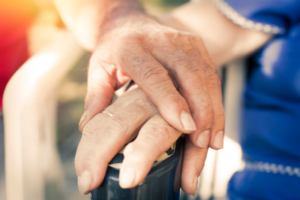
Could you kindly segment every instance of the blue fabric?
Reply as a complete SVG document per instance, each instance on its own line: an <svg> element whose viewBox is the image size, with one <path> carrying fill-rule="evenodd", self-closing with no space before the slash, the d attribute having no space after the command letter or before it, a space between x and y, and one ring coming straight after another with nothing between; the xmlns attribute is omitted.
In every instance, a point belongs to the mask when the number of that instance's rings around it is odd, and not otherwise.
<svg viewBox="0 0 300 200"><path fill-rule="evenodd" d="M280 200L299 200L299 179L291 176L285 175L276 175L269 173L258 173L253 171L249 171L245 170L245 171L235 173L232 179L229 183L228 198L235 200L254 200L258 199L263 200L261 199Z"/></svg>
<svg viewBox="0 0 300 200"><path fill-rule="evenodd" d="M243 158L248 162L264 162L293 167L300 168L300 0L226 0L227 3L240 14L248 19L253 21L280 27L285 29L285 34L276 37L255 54L254 58L249 66L251 68L245 92L241 136L241 142L243 153ZM280 199L300 199L300 176L277 173L268 173L246 169L233 175L228 186L228 194L231 199L269 199L273 200Z"/></svg>
<svg viewBox="0 0 300 200"><path fill-rule="evenodd" d="M295 23L298 23L300 16L300 1L296 0L225 0L233 9L246 18L253 21L280 27L285 29L287 31L292 27L293 27Z"/></svg>

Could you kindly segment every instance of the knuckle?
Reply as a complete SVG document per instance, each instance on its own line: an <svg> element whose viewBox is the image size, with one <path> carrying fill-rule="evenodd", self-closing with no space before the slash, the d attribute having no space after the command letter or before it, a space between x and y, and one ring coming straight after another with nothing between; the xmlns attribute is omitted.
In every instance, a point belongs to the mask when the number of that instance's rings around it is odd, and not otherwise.
<svg viewBox="0 0 300 200"><path fill-rule="evenodd" d="M181 108L185 106L185 100L180 95L170 91L171 92L169 92L162 96L162 100L165 102L169 102L168 103L166 106L170 108Z"/></svg>
<svg viewBox="0 0 300 200"><path fill-rule="evenodd" d="M202 80L205 78L205 74L203 70L204 69L202 69L198 67L194 67L194 68L186 70L182 75L186 81L183 83L189 88L194 88L194 91L202 91L207 87L206 83L207 82Z"/></svg>
<svg viewBox="0 0 300 200"><path fill-rule="evenodd" d="M203 46L204 44L203 40L200 36L193 33L189 33L188 36L191 43L191 45L196 46Z"/></svg>
<svg viewBox="0 0 300 200"><path fill-rule="evenodd" d="M206 76L207 81L211 83L211 82L215 82L216 81L216 77L215 74L211 73L207 73Z"/></svg>
<svg viewBox="0 0 300 200"><path fill-rule="evenodd" d="M196 67L191 67L187 68L187 69L184 73L183 75L187 78L187 81L193 81L193 82L197 80L198 80L199 83L199 77L203 76L204 73L202 69L198 67L194 66Z"/></svg>
<svg viewBox="0 0 300 200"><path fill-rule="evenodd" d="M173 65L174 66L182 68L180 71L182 72L181 75L183 80L185 81L180 84L186 84L191 87L199 86L197 85L202 82L204 83L205 82L201 81L201 76L202 78L205 74L205 71L200 67L194 63L195 62L188 58L186 58L176 59Z"/></svg>
<svg viewBox="0 0 300 200"><path fill-rule="evenodd" d="M143 38L146 37L142 34L134 32L135 33L133 33L129 31L125 31L129 33L123 33L123 35L116 39L113 46L110 50L109 52L115 52L118 57L114 57L116 56L112 55L113 60L124 61L127 59L124 57L128 57L131 54L135 52L139 49L138 47L142 45Z"/></svg>
<svg viewBox="0 0 300 200"><path fill-rule="evenodd" d="M202 57L197 61L200 63L200 67L207 71L213 72L212 71L212 70L209 64L205 61L203 57Z"/></svg>
<svg viewBox="0 0 300 200"><path fill-rule="evenodd" d="M192 163L204 164L206 159L208 150L206 149L195 149L194 151L190 152L189 158L192 160Z"/></svg>
<svg viewBox="0 0 300 200"><path fill-rule="evenodd" d="M156 65L157 66L148 67L144 67L141 71L140 80L144 82L149 86L154 86L156 85L161 86L162 83L166 81L168 81L169 77L167 70L166 71L163 67Z"/></svg>
<svg viewBox="0 0 300 200"><path fill-rule="evenodd" d="M207 104L202 104L202 108L200 110L200 115L201 115L200 117L202 126L208 127L212 127L211 126L214 120L214 113L212 107L210 103L205 103Z"/></svg>
<svg viewBox="0 0 300 200"><path fill-rule="evenodd" d="M189 39L189 35L191 34L179 31L170 31L171 38L172 36L174 39L187 40Z"/></svg>
<svg viewBox="0 0 300 200"><path fill-rule="evenodd" d="M126 148L125 148L123 153L124 155L128 155L135 150L135 146L133 144L137 142L135 141L136 142L132 142L128 144L127 144Z"/></svg>
<svg viewBox="0 0 300 200"><path fill-rule="evenodd" d="M144 163L149 162L148 158L150 157L148 156L147 155L147 151L145 151L145 145L148 145L143 142L139 141L135 141L129 144L128 144L124 152L124 155L127 161L129 160L132 163Z"/></svg>
<svg viewBox="0 0 300 200"><path fill-rule="evenodd" d="M194 46L192 38L188 35L190 34L183 33L179 33L177 37L176 38L176 45L179 45L182 51L186 53L195 48L194 47Z"/></svg>
<svg viewBox="0 0 300 200"><path fill-rule="evenodd" d="M145 113L149 111L155 110L155 106L152 102L148 97L141 97L143 98L136 99L134 103L138 110Z"/></svg>
<svg viewBox="0 0 300 200"><path fill-rule="evenodd" d="M222 112L215 114L215 118L216 122L220 122L224 123L225 121L225 114L223 110L222 111Z"/></svg>
<svg viewBox="0 0 300 200"><path fill-rule="evenodd" d="M187 70L191 68L193 65L192 59L191 61L189 58L188 58L184 56L179 56L178 58L174 59L173 63L171 64L174 66L180 67Z"/></svg>
<svg viewBox="0 0 300 200"><path fill-rule="evenodd" d="M206 79L208 83L209 90L212 92L222 91L221 90L221 83L222 85L220 77L216 74L212 73L207 73L206 75Z"/></svg>
<svg viewBox="0 0 300 200"><path fill-rule="evenodd" d="M122 132L127 133L128 129L128 126L127 126L125 121L122 119L118 117L114 116L108 121L107 126L111 129L108 129L114 132L114 133L118 133Z"/></svg>
<svg viewBox="0 0 300 200"><path fill-rule="evenodd" d="M132 161L132 159L140 160L139 159L138 157L141 157L143 156L140 156L141 150L142 148L143 150L143 145L142 145L135 141L135 142L130 143L127 145L125 151L124 149L124 153L125 157L126 157L130 156Z"/></svg>
<svg viewBox="0 0 300 200"><path fill-rule="evenodd" d="M177 32L175 35L175 37L181 40L182 41L186 44L191 44L190 37L189 35L191 34L187 33L189 34L181 32Z"/></svg>
<svg viewBox="0 0 300 200"><path fill-rule="evenodd" d="M97 130L97 123L95 119L96 118L98 117L96 116L95 118L91 119L85 126L82 133L83 139L84 137L89 138L94 135L96 130Z"/></svg>
<svg viewBox="0 0 300 200"><path fill-rule="evenodd" d="M167 30L169 31L165 31L163 32L159 31L155 32L154 37L155 38L160 38L162 40L169 40L175 38L176 38L177 34L177 32L171 31Z"/></svg>
<svg viewBox="0 0 300 200"><path fill-rule="evenodd" d="M195 167L196 171L200 170L200 172L202 168L205 163L207 154L207 150L205 149L195 149L197 150L189 151L187 153L187 159L189 164Z"/></svg>
<svg viewBox="0 0 300 200"><path fill-rule="evenodd" d="M169 141L171 138L172 134L174 134L174 130L170 125L165 122L161 122L163 121L159 122L153 123L151 127L148 127L147 132L148 130L148 138L150 139L154 139L160 141Z"/></svg>
<svg viewBox="0 0 300 200"><path fill-rule="evenodd" d="M191 47L191 48L187 50L186 54L196 62L200 62L198 61L202 59L201 58L200 55L197 49L193 47Z"/></svg>
<svg viewBox="0 0 300 200"><path fill-rule="evenodd" d="M129 31L124 31L120 37L119 40L123 42L120 43L126 44L127 42L131 43L133 41L142 37L142 34L137 32Z"/></svg>
<svg viewBox="0 0 300 200"><path fill-rule="evenodd" d="M99 157L99 153L96 151L91 151L85 158L85 162L84 160L85 165L90 165L91 167L94 163L98 163ZM104 160L101 161L104 162Z"/></svg>
<svg viewBox="0 0 300 200"><path fill-rule="evenodd" d="M179 31L170 30L164 31L163 32L159 31L155 32L151 37L157 39L162 42L166 42L177 45L179 44L187 46L192 46L192 41L191 43L190 37L188 33L184 33Z"/></svg>
<svg viewBox="0 0 300 200"><path fill-rule="evenodd" d="M213 116L214 118L214 113L211 102L207 103L209 104L206 104L203 110L203 115L208 116L206 118L210 120L212 120Z"/></svg>
<svg viewBox="0 0 300 200"><path fill-rule="evenodd" d="M196 42L194 43L200 45L204 45L203 39L198 35L193 33L189 33L189 37L191 40L192 41Z"/></svg>
<svg viewBox="0 0 300 200"><path fill-rule="evenodd" d="M204 153L200 152L202 153L200 153L195 156L197 163L200 163L204 165L204 164L206 160L206 155L208 154Z"/></svg>
<svg viewBox="0 0 300 200"><path fill-rule="evenodd" d="M150 59L144 56L134 56L133 58L132 56L130 63L131 61L132 66L137 69L141 69L144 67L142 66L148 65L146 64L150 62Z"/></svg>
<svg viewBox="0 0 300 200"><path fill-rule="evenodd" d="M192 163L203 163L204 165L206 158L204 156L199 153L200 154L195 154L193 158L190 159L194 162Z"/></svg>
<svg viewBox="0 0 300 200"><path fill-rule="evenodd" d="M146 80L150 80L154 77L155 78L159 76L159 77L164 76L168 75L167 74L167 71L163 68L160 66L157 65L150 68L151 67L144 67L141 71L142 74L141 78Z"/></svg>

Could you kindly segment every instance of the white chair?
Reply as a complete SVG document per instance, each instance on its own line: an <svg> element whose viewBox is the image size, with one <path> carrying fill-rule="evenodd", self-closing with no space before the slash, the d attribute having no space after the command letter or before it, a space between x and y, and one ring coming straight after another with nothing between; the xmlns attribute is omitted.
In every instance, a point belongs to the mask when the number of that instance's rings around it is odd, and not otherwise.
<svg viewBox="0 0 300 200"><path fill-rule="evenodd" d="M4 96L4 106L3 110L4 116L5 138L5 157L6 179L6 192L7 200L44 200L44 184L46 178L63 183L63 176L60 162L55 143L56 89L61 80L84 52L84 51L77 43L72 35L66 31L60 31L49 44L25 63L15 74L9 82L6 88Z"/></svg>
<svg viewBox="0 0 300 200"><path fill-rule="evenodd" d="M46 178L60 183L63 188L63 173L55 142L56 91L58 85L62 79L84 52L84 51L77 43L71 34L66 31L60 31L49 44L25 63L12 78L7 86L4 96L5 147L6 163L6 184L7 200L43 200L45 196L44 191ZM200 183L198 187L198 194L203 199L207 199L212 196L220 198L225 198L227 183L234 171L238 169L242 163L241 158L241 151L240 147L236 141L238 137L238 130L241 94L243 88L244 74L244 70L241 60L230 63L227 68L225 91L224 100L225 98L226 127L225 131L228 137L225 138L225 149L218 151L209 151L208 159L200 179Z"/></svg>

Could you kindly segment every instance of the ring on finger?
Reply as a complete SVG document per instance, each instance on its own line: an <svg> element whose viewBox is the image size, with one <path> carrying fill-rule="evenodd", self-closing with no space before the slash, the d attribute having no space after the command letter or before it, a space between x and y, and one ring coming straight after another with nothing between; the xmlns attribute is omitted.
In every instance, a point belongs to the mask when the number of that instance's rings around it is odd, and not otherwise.
<svg viewBox="0 0 300 200"><path fill-rule="evenodd" d="M113 117L113 113L112 113L109 111L105 110L101 113L109 115L111 117Z"/></svg>

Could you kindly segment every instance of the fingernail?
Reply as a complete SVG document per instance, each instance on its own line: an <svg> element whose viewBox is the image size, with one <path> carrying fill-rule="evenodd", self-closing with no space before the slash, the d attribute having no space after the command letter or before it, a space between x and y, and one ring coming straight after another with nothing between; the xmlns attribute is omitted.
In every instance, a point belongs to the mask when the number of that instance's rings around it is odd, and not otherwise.
<svg viewBox="0 0 300 200"><path fill-rule="evenodd" d="M198 181L198 176L196 175L193 180L193 189L194 187L193 191L194 189L193 195L194 197L197 191Z"/></svg>
<svg viewBox="0 0 300 200"><path fill-rule="evenodd" d="M85 111L80 120L79 125L79 129L82 133L83 127L82 126L83 122L87 119L87 111Z"/></svg>
<svg viewBox="0 0 300 200"><path fill-rule="evenodd" d="M198 146L201 148L206 148L208 147L209 139L210 133L209 135L210 131L209 130L205 130L207 131L204 131L198 135L197 140L197 142L196 140Z"/></svg>
<svg viewBox="0 0 300 200"><path fill-rule="evenodd" d="M214 139L214 144L213 142L214 147L219 148L217 149L222 149L223 147L223 140L224 136L223 131L219 131L216 135Z"/></svg>
<svg viewBox="0 0 300 200"><path fill-rule="evenodd" d="M135 170L133 168L129 167L125 167L121 174L120 181L120 186L124 189L129 188L133 186L136 174Z"/></svg>
<svg viewBox="0 0 300 200"><path fill-rule="evenodd" d="M78 176L78 182L79 192L84 195L88 193L90 189L92 181L92 177L90 172L86 170L85 171L84 170L79 178Z"/></svg>
<svg viewBox="0 0 300 200"><path fill-rule="evenodd" d="M190 114L183 110L181 113L180 119L181 117L181 122L185 130L194 131L196 130L196 126L193 120L193 119Z"/></svg>

